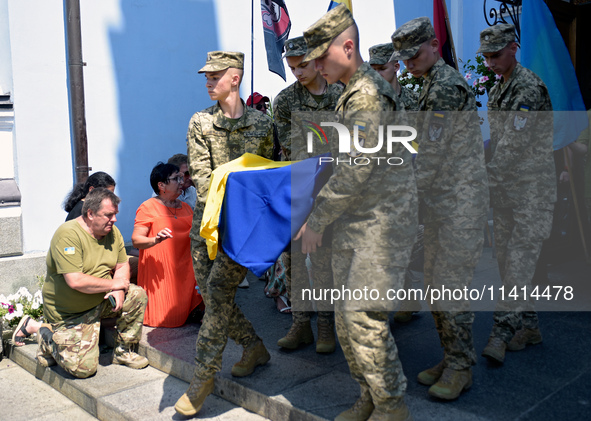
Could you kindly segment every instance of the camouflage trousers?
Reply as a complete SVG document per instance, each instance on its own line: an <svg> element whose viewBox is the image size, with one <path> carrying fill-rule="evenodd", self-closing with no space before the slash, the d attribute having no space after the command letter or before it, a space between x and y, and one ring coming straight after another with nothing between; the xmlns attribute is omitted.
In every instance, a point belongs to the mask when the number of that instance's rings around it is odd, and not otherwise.
<svg viewBox="0 0 591 421"><path fill-rule="evenodd" d="M86 378L96 373L99 361L99 346L100 320L104 318L117 318L116 323L119 344L136 344L140 342L145 310L148 299L145 291L137 285L131 284L126 295L122 310L118 312L113 311L109 299L81 316L50 324L53 334L50 339L43 337L40 343L39 353L47 355L51 354L59 366L76 378Z"/></svg>
<svg viewBox="0 0 591 421"><path fill-rule="evenodd" d="M235 302L235 297L238 284L244 279L247 273L247 269L232 260L219 248L214 262L209 259L204 241L191 240L193 263L195 274L205 305L205 312L196 343L196 360L195 377L201 380L208 380L221 370L222 362L222 355L229 338L245 348L255 343L259 339L251 323L246 318ZM209 272L205 272L209 268Z"/></svg>
<svg viewBox="0 0 591 421"><path fill-rule="evenodd" d="M494 322L491 336L498 337L508 343L516 332L522 327L533 329L538 329L538 317L534 310L534 302L531 298L527 301L510 299L507 295L514 288L531 287L531 282L544 240L548 238L551 231L554 205L550 203L525 205L514 208L497 208L493 209L494 236L497 253L497 259L501 280L505 289L505 300L497 302L493 316Z"/></svg>
<svg viewBox="0 0 591 421"><path fill-rule="evenodd" d="M310 253L309 256L311 264L311 273L309 273L306 263L306 254L301 253L301 241L297 241L292 244L292 253L287 252L284 254L289 255L289 263L286 275L286 279L287 293L292 305L292 315L293 323L308 323L311 317L314 313L314 305L318 311L318 322L334 324L334 311L331 304L325 300L317 301L302 299L302 288L308 288L319 289L332 288L333 284L331 261L332 251L331 247L319 247L315 253ZM292 279L294 286L292 290Z"/></svg>
<svg viewBox="0 0 591 421"><path fill-rule="evenodd" d="M425 289L449 290L460 289L470 285L474 272L475 267L481 255L484 241L483 229L487 215L483 214L479 216L454 217L441 220L426 220L424 231L424 252L425 256L424 269ZM456 370L465 369L476 363L476 353L473 345L472 326L474 319L474 314L470 309L470 304L468 300L439 300L431 302L427 296L444 352L444 366Z"/></svg>
<svg viewBox="0 0 591 421"><path fill-rule="evenodd" d="M362 393L369 391L375 406L384 411L395 408L405 394L407 383L398 354L397 347L389 326L389 311L348 311L343 308L344 303L340 302L336 306L335 317L336 331L353 379L359 383ZM358 288L363 289L368 279L372 278L388 288L402 288L405 269L403 267L387 266L380 264L367 265L363 263L372 258L357 250L340 250L332 255L332 267L335 280L341 280L347 288Z"/></svg>

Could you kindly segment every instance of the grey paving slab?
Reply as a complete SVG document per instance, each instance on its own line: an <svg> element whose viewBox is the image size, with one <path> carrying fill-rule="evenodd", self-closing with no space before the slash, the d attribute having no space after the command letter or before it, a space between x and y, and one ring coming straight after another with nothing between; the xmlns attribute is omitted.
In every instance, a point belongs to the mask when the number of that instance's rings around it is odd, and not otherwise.
<svg viewBox="0 0 591 421"><path fill-rule="evenodd" d="M0 419L17 421L24 420L46 421L53 420L73 420L88 421L97 419L85 411L79 406L43 382L38 381L34 376L9 359L3 359L0 363Z"/></svg>
<svg viewBox="0 0 591 421"><path fill-rule="evenodd" d="M185 419L174 412L174 404L186 390L189 384L172 376L165 377L101 398L97 405L98 417L103 420L117 421L132 420L160 420ZM216 396L209 396L199 414L199 419L230 420L260 421L266 419L258 415L250 412ZM138 395L144 398L138 400Z"/></svg>

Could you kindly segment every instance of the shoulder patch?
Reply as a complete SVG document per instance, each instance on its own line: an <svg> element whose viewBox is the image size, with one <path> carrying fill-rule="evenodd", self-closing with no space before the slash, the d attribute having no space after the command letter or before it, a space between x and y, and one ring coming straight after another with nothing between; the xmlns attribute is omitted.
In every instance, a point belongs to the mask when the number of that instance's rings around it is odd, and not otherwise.
<svg viewBox="0 0 591 421"><path fill-rule="evenodd" d="M64 254L69 255L74 255L75 253L75 247L67 247L65 248L64 249Z"/></svg>

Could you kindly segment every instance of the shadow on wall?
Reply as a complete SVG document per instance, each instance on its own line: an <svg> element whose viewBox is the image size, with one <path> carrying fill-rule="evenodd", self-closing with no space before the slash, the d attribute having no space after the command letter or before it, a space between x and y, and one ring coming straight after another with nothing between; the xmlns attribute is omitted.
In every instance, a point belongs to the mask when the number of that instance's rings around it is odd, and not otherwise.
<svg viewBox="0 0 591 421"><path fill-rule="evenodd" d="M118 87L122 139L118 156L117 189L122 200L117 224L126 241L130 241L136 211L140 204L152 196L149 180L150 171L158 161L165 161L175 153L186 153L186 134L189 121L193 113L209 106L211 102L204 88L204 77L196 72L204 65L207 51L218 49L218 42L214 0L181 0L172 2L164 1L122 1L123 31L111 32L110 38Z"/></svg>

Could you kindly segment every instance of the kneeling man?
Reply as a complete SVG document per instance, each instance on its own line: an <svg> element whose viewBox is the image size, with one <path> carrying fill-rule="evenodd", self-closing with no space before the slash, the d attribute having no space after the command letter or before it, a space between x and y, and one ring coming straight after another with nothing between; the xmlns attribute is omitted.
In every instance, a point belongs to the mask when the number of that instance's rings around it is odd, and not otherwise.
<svg viewBox="0 0 591 421"><path fill-rule="evenodd" d="M148 366L148 360L133 351L133 346L139 342L147 300L145 290L129 282L129 266L121 233L114 225L120 199L107 188L95 188L86 196L82 211L82 215L61 225L52 238L47 257L47 275L43 290L43 299L45 323L40 323L27 316L22 319L16 331L13 342L18 346L23 344L23 339L34 333L38 334L39 349L37 353L38 362L43 366L58 365L77 378L87 378L96 372L99 360L99 345L100 319L117 317L117 345L114 351L113 363L140 369Z"/></svg>

